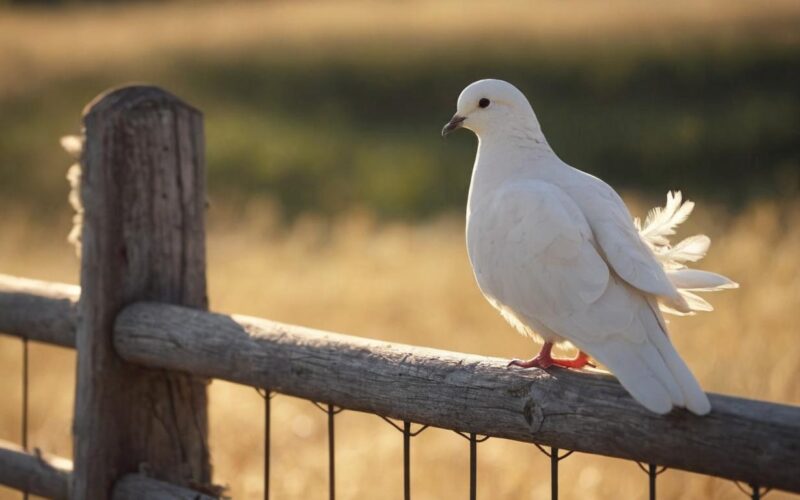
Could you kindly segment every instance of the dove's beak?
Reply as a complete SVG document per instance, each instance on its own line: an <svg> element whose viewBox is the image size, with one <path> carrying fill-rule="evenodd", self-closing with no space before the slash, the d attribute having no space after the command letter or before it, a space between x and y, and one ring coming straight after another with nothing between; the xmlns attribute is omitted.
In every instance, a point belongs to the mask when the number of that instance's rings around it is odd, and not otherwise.
<svg viewBox="0 0 800 500"><path fill-rule="evenodd" d="M444 126L441 133L443 137L457 129L460 128L466 117L460 116L455 114L452 119Z"/></svg>

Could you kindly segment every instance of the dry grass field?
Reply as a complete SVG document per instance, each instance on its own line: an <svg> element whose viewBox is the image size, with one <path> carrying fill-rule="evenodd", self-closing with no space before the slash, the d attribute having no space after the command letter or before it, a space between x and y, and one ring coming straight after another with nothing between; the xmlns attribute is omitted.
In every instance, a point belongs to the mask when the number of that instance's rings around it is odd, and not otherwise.
<svg viewBox="0 0 800 500"><path fill-rule="evenodd" d="M536 348L505 325L476 291L465 254L460 218L452 217L420 225L380 225L364 214L354 213L329 226L308 217L286 230L275 223L268 206L253 206L244 218L211 212L209 259L211 302L215 310L250 314L381 339L503 357L528 356ZM800 206L759 203L732 217L719 207L704 206L702 202L683 235L702 227L715 241L704 267L725 273L742 283L741 289L711 296L716 312L673 321L673 338L706 390L791 404L800 404L800 347L798 343L800 296L797 256L800 252ZM262 402L253 389L215 381L211 387L212 444L217 481L227 483L234 498L259 498L261 483ZM273 498L324 498L326 493L326 417L309 403L278 395L273 401ZM338 489L341 498L401 498L402 436L375 416L346 412L337 417ZM70 411L73 398L73 354L62 349L35 345L32 349L31 443L69 456ZM64 237L69 228L66 220L56 227L38 227L25 215L3 214L0 247L1 272L38 278L76 282L77 263ZM479 497L542 499L548 490L548 462L534 447L492 439L479 447ZM467 491L467 442L449 431L430 429L412 442L413 493L419 499L463 498ZM646 477L634 464L600 457L575 455L562 464L562 498L645 498ZM0 438L18 440L20 342L0 337L0 390L5 395L0 420ZM718 499L737 498L732 483L671 470L660 477L660 499ZM14 498L14 494L0 490L0 498ZM772 499L790 498L782 493L771 493Z"/></svg>
<svg viewBox="0 0 800 500"><path fill-rule="evenodd" d="M23 205L39 213L57 209L62 190L58 137L76 131L82 106L103 90L132 81L161 85L203 110L206 116L210 191L228 202L271 196L289 218L307 211L337 213L362 204L381 216L412 219L462 207L468 176L461 175L473 154L474 141L465 134L443 143L436 132L452 114L457 93L470 81L491 76L512 81L529 95L553 146L565 159L628 189L646 189L651 195L675 187L735 204L754 196L772 196L798 183L796 130L800 127L800 3L790 0L724 2L720 0L662 2L652 5L631 0L559 2L469 2L420 0L389 2L347 0L319 2L153 2L0 9L0 205Z"/></svg>
<svg viewBox="0 0 800 500"><path fill-rule="evenodd" d="M285 109L257 107L269 100L249 87L248 79L263 69L301 59L292 79L317 62L338 64L326 74L334 85L366 74L374 86L391 90L407 64L410 73L427 71L425 64L457 53L462 61L488 54L511 67L529 56L526 47L536 46L539 58L559 64L587 47L596 48L602 63L588 69L589 88L615 88L638 62L625 54L641 51L675 53L665 66L697 47L711 47L720 67L737 67L730 54L751 57L744 71L769 81L800 43L800 2L793 0L727 2L722 0L646 3L630 0L569 2L504 2L502 9L488 3L414 0L409 2L189 2L76 8L0 10L0 177L5 193L37 197L36 203L0 201L0 273L77 283L78 263L66 240L70 222L57 137L75 130L81 105L107 85L143 78L169 87L207 111L211 181L223 181L238 157L219 153L234 144L254 169L287 165L304 153L313 167L339 149L350 151L369 139L373 149L352 156L372 166L396 154L410 160L408 169L369 184L379 202L397 194L386 188L405 187L401 174L426 180L436 163L458 163L428 191L466 184L472 149L460 142L464 154L430 159L439 149L424 148L394 129L347 128L372 110L350 115L333 105L301 115L290 99ZM462 214L450 211L402 222L375 215L374 205L359 211L347 206L336 216L300 215L286 224L285 211L255 196L238 205L235 192L213 191L208 236L211 308L392 341L509 358L530 356L538 348L514 332L481 297L473 281L464 246ZM702 267L731 276L742 288L709 296L716 312L671 321L673 341L708 391L800 405L800 197L790 191L788 196L750 200L739 207L704 198L680 235L707 232L714 243ZM236 500L261 498L263 402L253 389L215 381L211 386L211 436L216 478ZM402 497L402 435L375 416L344 412L337 417L337 492L340 499L398 499ZM279 395L273 401L273 499L327 498L326 416L307 402ZM731 97L753 105L736 115L729 102L695 109L675 118L676 127L629 121L670 135L664 144L693 143L705 126L748 152L750 136L781 152L791 146L770 146L769 138L788 133L779 125L738 131L738 124L772 124L762 116L796 119L797 94L767 86L751 95L746 88ZM59 348L31 345L30 444L66 457L71 454L70 423L74 387L74 353ZM539 500L549 493L549 462L533 446L491 439L478 447L478 498ZM450 431L429 429L412 441L412 486L414 499L443 500L467 497L468 443ZM647 478L634 463L577 454L561 464L562 499L646 499ZM0 334L0 439L19 441L21 342ZM731 482L669 470L659 478L659 499L744 499ZM708 83L697 103L726 90L724 70L709 84L702 57L670 73L687 88ZM434 116L428 107L408 118L409 128L440 124L450 115ZM635 191L625 196L639 216L661 199ZM627 120L656 105L646 92L620 116ZM429 81L411 76L396 88L414 89L422 102ZM564 123L596 119L606 108L597 107ZM758 46L769 45L772 65L759 66ZM796 156L781 187L797 184ZM667 111L686 96L676 92L660 104ZM547 115L550 121L569 114L557 104ZM335 125L328 136L313 127L328 120ZM0 500L20 498L18 493L0 487ZM339 94L359 96L362 88L354 84ZM773 491L769 499L787 499L793 496ZM559 87L561 80L545 80L544 87ZM717 112L718 123L700 119ZM396 108L414 108L398 98ZM656 148L653 158L669 152Z"/></svg>

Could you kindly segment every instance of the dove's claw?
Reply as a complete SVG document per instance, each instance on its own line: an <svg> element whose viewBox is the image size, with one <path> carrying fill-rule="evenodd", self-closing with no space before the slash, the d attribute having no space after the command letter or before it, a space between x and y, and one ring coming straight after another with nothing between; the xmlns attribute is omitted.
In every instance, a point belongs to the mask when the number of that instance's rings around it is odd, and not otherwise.
<svg viewBox="0 0 800 500"><path fill-rule="evenodd" d="M537 368L546 369L552 366L556 366L566 368L580 369L586 366L597 367L593 363L589 361L589 356L581 350L575 359L556 359L551 356L552 342L546 342L537 356L529 360L513 359L507 366L517 366L523 368Z"/></svg>
<svg viewBox="0 0 800 500"><path fill-rule="evenodd" d="M552 343L550 342L545 342L540 351L533 359L525 360L513 359L507 367L516 366L523 368L537 368L546 369L553 365L556 361L551 357Z"/></svg>
<svg viewBox="0 0 800 500"><path fill-rule="evenodd" d="M515 366L523 368L539 368L544 369L548 368L553 365L554 360L551 358L544 359L542 356L537 356L529 360L514 359L507 365L508 367Z"/></svg>

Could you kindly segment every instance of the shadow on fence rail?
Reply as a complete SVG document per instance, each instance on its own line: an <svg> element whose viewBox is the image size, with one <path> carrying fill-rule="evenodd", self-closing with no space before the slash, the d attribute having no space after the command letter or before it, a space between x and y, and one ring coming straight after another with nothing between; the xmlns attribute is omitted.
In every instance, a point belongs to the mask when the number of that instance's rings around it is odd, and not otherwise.
<svg viewBox="0 0 800 500"><path fill-rule="evenodd" d="M100 96L85 112L80 186L83 214L81 287L0 275L0 333L78 349L74 470L69 460L48 458L10 443L0 442L0 483L51 498L216 498L222 491L211 483L207 433L205 379L216 378L259 388L265 402L265 498L269 493L269 419L272 393L288 394L314 402L328 415L330 499L335 497L334 416L343 409L373 413L387 420L404 435L404 498L410 498L410 440L429 426L455 430L470 442L470 498L476 497L477 444L491 437L533 443L551 459L552 498L558 498L558 462L575 451L637 461L648 475L650 498L656 498L656 476L667 467L731 479L749 485L746 494L757 499L770 488L800 492L800 408L711 394L713 412L701 418L679 409L664 417L652 414L634 402L612 376L563 370L507 370L505 360L358 338L250 317L207 312L203 211L205 203L202 121L200 113L164 91L151 87L128 87ZM141 433L154 418L166 432ZM164 403L174 410L166 423L157 410ZM139 473L141 464L147 464L148 477Z"/></svg>

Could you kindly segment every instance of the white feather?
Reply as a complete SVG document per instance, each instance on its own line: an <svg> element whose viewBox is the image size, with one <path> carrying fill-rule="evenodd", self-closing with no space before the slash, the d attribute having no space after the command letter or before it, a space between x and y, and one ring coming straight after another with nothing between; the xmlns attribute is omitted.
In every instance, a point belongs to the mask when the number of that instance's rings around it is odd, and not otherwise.
<svg viewBox="0 0 800 500"><path fill-rule="evenodd" d="M654 413L665 414L669 412L675 403L673 397L664 381L655 373L651 367L652 360L645 359L641 351L629 342L612 340L597 344L587 344L583 349L591 353L594 358L607 367L614 373L628 392L640 403L646 408ZM657 358L656 362L666 370L665 362Z"/></svg>
<svg viewBox="0 0 800 500"><path fill-rule="evenodd" d="M696 262L704 258L710 246L710 238L705 235L697 235L686 238L673 247L665 246L663 252L657 253L657 255L662 261L671 266L682 267L688 262Z"/></svg>
<svg viewBox="0 0 800 500"><path fill-rule="evenodd" d="M681 389L684 397L684 407L698 415L704 415L710 412L711 406L707 396L702 389L697 381L668 338L666 322L660 313L653 297L648 300L651 310L650 320L655 320L660 330L659 332L654 326L648 329L651 339L662 356Z"/></svg>
<svg viewBox="0 0 800 500"><path fill-rule="evenodd" d="M679 191L674 193L669 191L665 207L654 207L649 213L643 226L634 218L634 226L638 228L641 237L651 250L666 272L668 279L678 291L682 301L676 304L674 298L666 297L660 299L660 308L662 312L678 315L688 315L700 311L712 311L713 308L709 302L688 290L695 292L708 292L739 287L737 283L721 275L697 270L688 269L688 263L694 263L704 258L710 246L710 238L705 235L695 235L687 238L672 246L668 237L674 235L677 226L686 221L694 208L694 203L690 201L682 202L682 195Z"/></svg>
<svg viewBox="0 0 800 500"><path fill-rule="evenodd" d="M675 235L675 228L687 219L694 207L694 203L690 201L682 203L682 195L680 191L673 192L671 190L667 195L667 202L664 208L654 207L648 214L643 227L640 232L643 238L655 244L668 244L667 236Z"/></svg>
<svg viewBox="0 0 800 500"><path fill-rule="evenodd" d="M739 285L728 278L719 274L707 271L688 269L682 269L680 270L668 271L667 275L674 285L680 289L686 290L707 292L718 291L726 289L737 289Z"/></svg>

